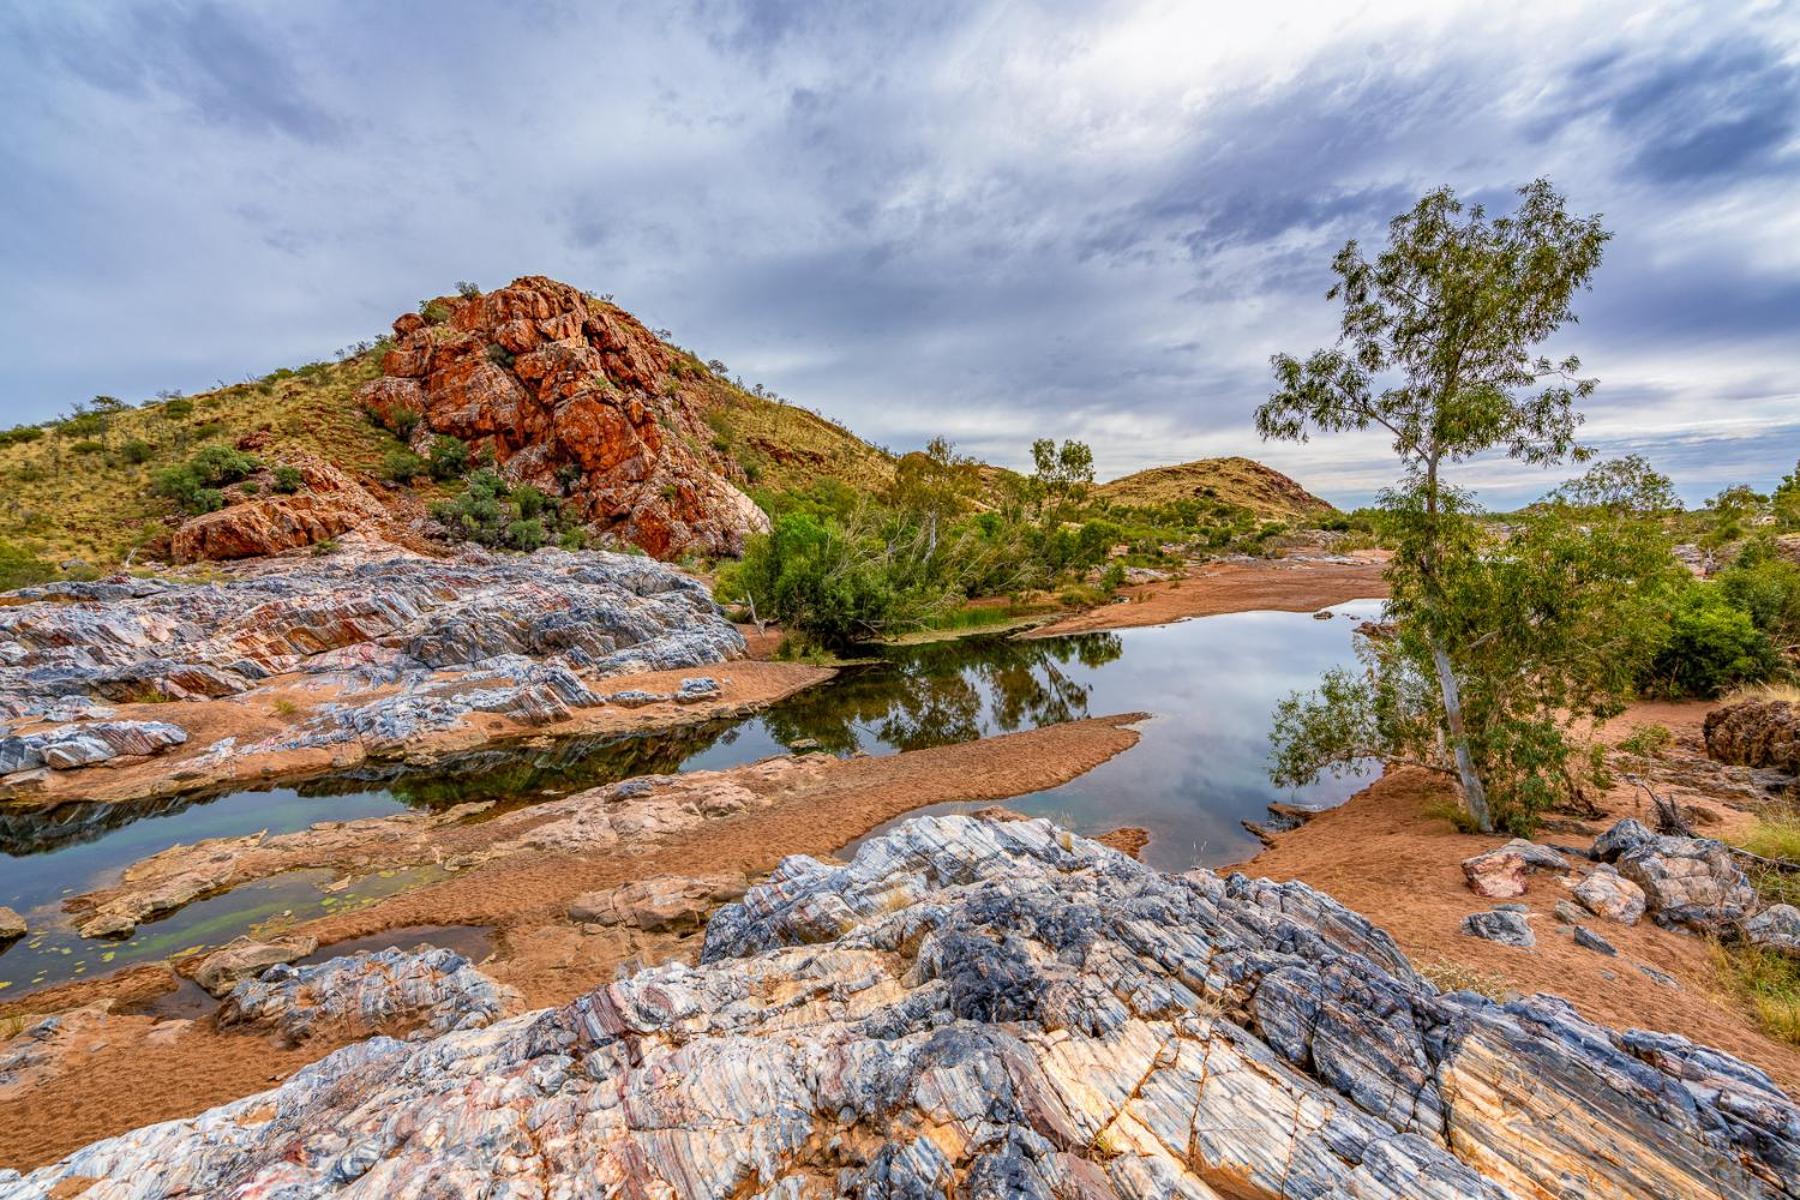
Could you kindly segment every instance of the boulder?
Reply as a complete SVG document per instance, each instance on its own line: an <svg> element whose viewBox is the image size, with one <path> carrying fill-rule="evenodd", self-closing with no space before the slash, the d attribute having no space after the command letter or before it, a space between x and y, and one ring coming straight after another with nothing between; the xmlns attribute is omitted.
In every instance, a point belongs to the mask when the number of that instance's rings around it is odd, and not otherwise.
<svg viewBox="0 0 1800 1200"><path fill-rule="evenodd" d="M695 677L681 679L675 697L676 703L689 704L716 699L721 695L721 687L713 677Z"/></svg>
<svg viewBox="0 0 1800 1200"><path fill-rule="evenodd" d="M1625 851L1653 840L1656 835L1641 823L1630 817L1617 822L1597 838L1589 852L1589 857L1599 863L1614 863Z"/></svg>
<svg viewBox="0 0 1800 1200"><path fill-rule="evenodd" d="M171 722L122 720L69 723L0 740L0 776L47 767L53 770L69 770L128 756L152 756L187 742L187 731Z"/></svg>
<svg viewBox="0 0 1800 1200"><path fill-rule="evenodd" d="M1620 855L1617 866L1620 874L1643 888L1647 913L1660 925L1715 935L1726 931L1753 911L1758 897L1725 844L1710 839L1658 837Z"/></svg>
<svg viewBox="0 0 1800 1200"><path fill-rule="evenodd" d="M1704 721L1703 736L1709 756L1721 762L1758 768L1772 768L1791 776L1800 774L1800 712L1788 701L1744 700L1709 712Z"/></svg>
<svg viewBox="0 0 1800 1200"><path fill-rule="evenodd" d="M236 938L224 947L205 956L193 970L192 977L197 984L215 997L224 997L242 980L255 977L271 966L290 963L315 952L318 940L311 937L280 937L265 941L244 937Z"/></svg>
<svg viewBox="0 0 1800 1200"><path fill-rule="evenodd" d="M628 926L650 932L686 932L701 928L707 914L722 903L743 896L747 886L742 877L720 876L685 877L672 875L660 875L601 892L584 893L570 904L569 918L577 923Z"/></svg>
<svg viewBox="0 0 1800 1200"><path fill-rule="evenodd" d="M992 822L945 816L918 818L864 844L848 865L795 857L711 920L699 965L667 964L610 982L557 1007L413 1042L373 1037L330 1054L263 1094L96 1143L9 1185L29 1197L93 1187L111 1197L198 1195L634 1195L670 1197L970 1196L1029 1200L1215 1196L1500 1199L1534 1196L1792 1197L1800 1168L1800 1110L1763 1071L1677 1035L1601 1028L1551 996L1497 1002L1471 992L1441 993L1415 971L1384 932L1309 887L1197 871L1167 876L1042 821Z"/></svg>
<svg viewBox="0 0 1800 1200"><path fill-rule="evenodd" d="M1466 935L1520 948L1534 947L1536 939L1529 925L1527 915L1516 912L1495 910L1468 914L1462 921L1461 931Z"/></svg>
<svg viewBox="0 0 1800 1200"><path fill-rule="evenodd" d="M10 942L24 936L29 932L26 920L18 913L10 907L0 906L0 943Z"/></svg>
<svg viewBox="0 0 1800 1200"><path fill-rule="evenodd" d="M1479 895L1491 898L1503 898L1521 895L1526 891L1526 874L1533 869L1564 871L1569 869L1569 862L1555 851L1525 839L1515 838L1504 845L1464 860L1462 866L1470 888Z"/></svg>
<svg viewBox="0 0 1800 1200"><path fill-rule="evenodd" d="M216 1015L220 1028L245 1028L270 1032L291 1047L325 1033L348 1037L421 1028L439 1033L483 1028L518 1006L518 994L477 970L466 958L449 949L423 947L412 952L394 949L345 956L306 966L274 965L233 987Z"/></svg>
<svg viewBox="0 0 1800 1200"><path fill-rule="evenodd" d="M1749 944L1782 952L1800 958L1800 909L1788 904L1777 904L1769 907L1742 922L1740 929L1743 937Z"/></svg>
<svg viewBox="0 0 1800 1200"><path fill-rule="evenodd" d="M1589 913L1626 925L1633 925L1645 912L1647 900L1644 890L1631 880L1626 878L1610 865L1600 865L1574 887L1575 898Z"/></svg>
<svg viewBox="0 0 1800 1200"><path fill-rule="evenodd" d="M216 511L191 518L175 532L171 550L177 562L237 559L270 555L314 545L354 531L379 536L387 524L387 509L358 483L336 467L313 455L298 455L291 464L302 472L304 490L291 494L263 492Z"/></svg>
<svg viewBox="0 0 1800 1200"><path fill-rule="evenodd" d="M746 536L769 529L768 518L741 489L743 470L712 445L715 436L708 422L715 403L699 369L622 309L563 283L528 275L499 290L470 297L443 297L433 304L448 315L443 325L432 327L407 314L395 322L396 346L383 358L383 376L357 393L361 407L396 431L411 428L416 445L445 434L491 450L505 478L561 497L596 530L667 560L692 552L741 554Z"/></svg>

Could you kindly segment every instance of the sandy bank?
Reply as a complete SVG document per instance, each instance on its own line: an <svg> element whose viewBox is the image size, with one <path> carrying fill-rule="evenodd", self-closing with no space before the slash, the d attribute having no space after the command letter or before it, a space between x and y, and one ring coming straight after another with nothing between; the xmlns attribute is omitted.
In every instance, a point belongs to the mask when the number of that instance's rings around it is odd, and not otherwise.
<svg viewBox="0 0 1800 1200"><path fill-rule="evenodd" d="M1021 636L1036 637L1164 624L1189 618L1257 610L1306 612L1351 600L1386 596L1381 552L1368 552L1347 563L1288 559L1212 564L1199 567L1185 579L1162 581L1121 589L1120 601L1082 612L1037 628Z"/></svg>

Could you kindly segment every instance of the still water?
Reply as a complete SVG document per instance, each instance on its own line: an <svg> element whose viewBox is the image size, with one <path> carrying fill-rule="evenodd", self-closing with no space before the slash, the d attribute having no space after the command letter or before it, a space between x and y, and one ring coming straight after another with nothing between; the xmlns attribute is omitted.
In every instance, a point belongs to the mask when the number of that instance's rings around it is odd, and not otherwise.
<svg viewBox="0 0 1800 1200"><path fill-rule="evenodd" d="M35 933L0 955L0 995L224 942L258 922L283 914L302 920L427 881L430 871L378 872L333 895L320 891L325 872L296 872L189 905L122 942L79 939L60 908L63 897L108 885L132 862L182 841L304 828L310 824L486 799L514 807L634 775L726 767L760 759L809 742L825 752L882 754L965 741L1089 716L1146 711L1139 745L1068 785L1008 801L1006 806L1092 833L1132 824L1152 832L1145 859L1163 869L1232 862L1256 849L1240 821L1260 819L1273 799L1320 806L1340 802L1360 786L1356 780L1326 781L1298 791L1275 789L1266 779L1268 717L1278 698L1352 657L1352 626L1380 608L1370 600L1339 606L1329 622L1304 614L1260 612L1215 616L1166 626L1030 641L988 637L889 650L878 664L857 668L755 716L652 735L564 740L546 749L478 751L425 770L395 766L372 768L295 787L133 805L65 805L47 812L0 811L0 902L26 915Z"/></svg>

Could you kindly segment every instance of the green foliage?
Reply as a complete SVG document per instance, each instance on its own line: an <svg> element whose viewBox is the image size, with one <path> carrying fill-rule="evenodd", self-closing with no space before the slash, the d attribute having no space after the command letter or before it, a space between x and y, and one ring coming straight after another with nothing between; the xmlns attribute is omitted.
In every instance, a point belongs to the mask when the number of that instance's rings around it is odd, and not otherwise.
<svg viewBox="0 0 1800 1200"><path fill-rule="evenodd" d="M1732 565L1714 576L1714 581L1731 605L1745 612L1757 629L1765 633L1780 647L1792 647L1800 643L1800 565L1782 557L1776 551L1772 539L1764 534L1747 542Z"/></svg>
<svg viewBox="0 0 1800 1200"><path fill-rule="evenodd" d="M478 284L468 281L458 281L455 286L459 296L466 299L478 297L482 294L482 290Z"/></svg>
<svg viewBox="0 0 1800 1200"><path fill-rule="evenodd" d="M427 473L430 465L423 457L406 448L398 448L389 451L383 458L382 471L384 477L393 482L403 485L409 485L416 478Z"/></svg>
<svg viewBox="0 0 1800 1200"><path fill-rule="evenodd" d="M224 446L209 446L198 452L185 463L158 471L152 477L152 493L173 500L188 513L197 514L216 511L224 506L224 495L218 488L242 479L260 468L260 461L253 455Z"/></svg>
<svg viewBox="0 0 1800 1200"><path fill-rule="evenodd" d="M1536 348L1573 317L1572 297L1589 284L1609 236L1596 217L1573 217L1547 180L1523 187L1516 211L1493 219L1446 188L1430 193L1390 224L1388 245L1371 261L1353 240L1337 254L1329 297L1343 302L1339 344L1302 360L1280 353L1271 360L1278 388L1255 416L1263 437L1303 441L1310 433L1382 430L1390 437L1401 475L1381 503L1395 551L1387 571L1394 635L1371 642L1363 675L1334 674L1312 695L1291 697L1276 713L1276 777L1295 782L1369 758L1425 765L1455 777L1476 827L1530 829L1538 812L1578 790L1580 759L1564 733L1564 721L1616 713L1662 634L1658 608L1674 563L1653 513L1668 491L1633 464L1603 468L1523 519L1514 537L1501 542L1478 521L1473 503L1442 478L1442 468L1496 448L1525 463L1548 464L1588 455L1575 441L1576 403L1595 388L1572 355L1554 363Z"/></svg>
<svg viewBox="0 0 1800 1200"><path fill-rule="evenodd" d="M451 315L451 310L448 304L440 299L431 299L420 302L418 311L428 324L436 325L448 320Z"/></svg>
<svg viewBox="0 0 1800 1200"><path fill-rule="evenodd" d="M304 476L299 468L285 464L275 467L272 473L271 491L282 494L295 494L304 486Z"/></svg>
<svg viewBox="0 0 1800 1200"><path fill-rule="evenodd" d="M1037 439L1031 446L1034 469L1031 479L1035 487L1053 502L1081 499L1095 478L1093 454L1088 444L1074 440L1065 440L1059 448L1052 439Z"/></svg>
<svg viewBox="0 0 1800 1200"><path fill-rule="evenodd" d="M770 534L752 539L741 562L720 577L720 594L727 599L755 600L760 617L778 619L785 627L816 638L829 645L843 645L876 637L921 616L929 605L897 588L894 573L862 538L804 512L792 512L777 519Z"/></svg>
<svg viewBox="0 0 1800 1200"><path fill-rule="evenodd" d="M1668 749L1673 743L1673 735L1667 727L1660 724L1650 724L1635 728L1632 733L1619 741L1618 748L1625 753L1641 757L1653 757Z"/></svg>
<svg viewBox="0 0 1800 1200"><path fill-rule="evenodd" d="M50 563L40 559L23 547L0 539L0 592L41 584L57 577L56 568Z"/></svg>
<svg viewBox="0 0 1800 1200"><path fill-rule="evenodd" d="M468 474L462 492L453 499L433 504L431 514L449 536L494 548L528 552L553 543L568 549L580 549L587 539L579 523L564 514L562 507L532 486L509 487L495 471L484 467Z"/></svg>
<svg viewBox="0 0 1800 1200"><path fill-rule="evenodd" d="M1779 529L1786 531L1800 529L1800 463L1796 463L1795 471L1783 477L1770 496L1770 507Z"/></svg>
<svg viewBox="0 0 1800 1200"><path fill-rule="evenodd" d="M120 448L120 456L125 462L135 465L140 465L150 460L155 455L155 448L148 442L137 438L133 438L126 441Z"/></svg>
<svg viewBox="0 0 1800 1200"><path fill-rule="evenodd" d="M18 425L0 432L0 448L34 442L44 437L44 428L36 425Z"/></svg>
<svg viewBox="0 0 1800 1200"><path fill-rule="evenodd" d="M1727 592L1718 584L1694 581L1680 592L1670 617L1667 641L1645 671L1646 689L1670 697L1714 697L1732 686L1769 680L1781 670L1780 658L1768 636L1757 628L1749 613L1733 605Z"/></svg>
<svg viewBox="0 0 1800 1200"><path fill-rule="evenodd" d="M439 481L447 481L461 476L469 467L470 455L468 446L457 438L446 435L439 435L432 440L429 449L429 471L432 477Z"/></svg>
<svg viewBox="0 0 1800 1200"><path fill-rule="evenodd" d="M104 444L96 440L83 440L75 443L70 447L71 451L78 454L89 455L101 453L105 450Z"/></svg>

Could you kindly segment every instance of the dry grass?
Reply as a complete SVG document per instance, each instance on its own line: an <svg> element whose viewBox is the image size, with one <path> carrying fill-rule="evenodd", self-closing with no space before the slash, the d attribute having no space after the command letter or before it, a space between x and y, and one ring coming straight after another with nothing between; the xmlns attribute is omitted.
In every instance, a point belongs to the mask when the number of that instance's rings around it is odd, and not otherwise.
<svg viewBox="0 0 1800 1200"><path fill-rule="evenodd" d="M1441 957L1433 962L1418 965L1419 972L1442 992L1472 991L1497 1001L1503 1001L1515 993L1504 976L1465 966Z"/></svg>
<svg viewBox="0 0 1800 1200"><path fill-rule="evenodd" d="M839 424L804 408L758 397L714 378L700 384L710 409L708 419L715 435L714 447L737 462L751 476L754 487L779 491L808 489L822 478L833 478L861 492L883 491L894 482L894 459Z"/></svg>
<svg viewBox="0 0 1800 1200"><path fill-rule="evenodd" d="M1146 470L1099 486L1094 496L1120 505L1145 507L1200 497L1249 508L1264 518L1290 518L1330 512L1332 505L1307 492L1290 478L1248 458L1232 457L1201 460Z"/></svg>
<svg viewBox="0 0 1800 1200"><path fill-rule="evenodd" d="M1769 682L1739 686L1722 697L1720 703L1724 705L1747 701L1767 701L1800 704L1800 685L1782 682Z"/></svg>
<svg viewBox="0 0 1800 1200"><path fill-rule="evenodd" d="M1791 1044L1800 1045L1800 963L1778 951L1744 946L1730 949L1714 947L1714 964L1736 997L1743 1002L1762 1029L1771 1036Z"/></svg>
<svg viewBox="0 0 1800 1200"><path fill-rule="evenodd" d="M268 462L279 462L284 451L311 451L354 473L376 473L383 455L400 443L365 419L352 400L358 386L380 373L372 354L193 395L191 415L171 416L162 402L112 415L100 452L81 453L73 448L83 440L50 433L35 442L0 448L0 540L13 542L54 563L77 557L99 568L119 564L136 548L166 532L176 511L171 501L150 494L153 473L182 461L207 444L229 444L247 434L267 429L270 445L257 453ZM142 463L129 463L121 448L133 439L150 445L149 457Z"/></svg>

